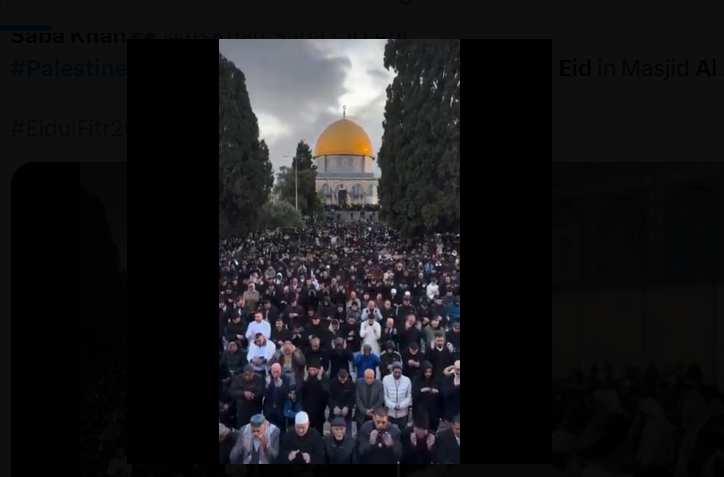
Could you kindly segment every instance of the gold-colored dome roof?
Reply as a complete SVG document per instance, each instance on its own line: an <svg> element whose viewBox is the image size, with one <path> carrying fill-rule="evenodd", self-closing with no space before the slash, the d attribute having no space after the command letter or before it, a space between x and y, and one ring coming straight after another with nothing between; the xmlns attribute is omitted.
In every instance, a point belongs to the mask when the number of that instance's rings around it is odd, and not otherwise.
<svg viewBox="0 0 724 477"><path fill-rule="evenodd" d="M372 156L372 144L367 134L363 128L351 120L344 118L329 125L321 134L317 140L314 152L314 157L330 155L349 155Z"/></svg>

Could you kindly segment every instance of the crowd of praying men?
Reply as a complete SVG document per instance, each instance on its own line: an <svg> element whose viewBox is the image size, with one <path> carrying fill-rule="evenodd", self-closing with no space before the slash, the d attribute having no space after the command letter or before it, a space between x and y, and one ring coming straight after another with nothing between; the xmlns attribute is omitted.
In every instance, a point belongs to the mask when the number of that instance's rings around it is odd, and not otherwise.
<svg viewBox="0 0 724 477"><path fill-rule="evenodd" d="M226 240L219 243L219 464L460 464L460 235L438 235L415 241L406 240L381 223L362 221L345 222L321 221L302 229L266 231L243 240Z"/></svg>

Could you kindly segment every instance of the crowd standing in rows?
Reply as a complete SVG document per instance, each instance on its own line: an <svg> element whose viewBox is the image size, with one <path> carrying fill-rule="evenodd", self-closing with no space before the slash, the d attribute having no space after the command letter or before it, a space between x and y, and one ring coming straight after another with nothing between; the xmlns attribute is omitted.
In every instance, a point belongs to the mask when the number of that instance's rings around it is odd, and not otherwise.
<svg viewBox="0 0 724 477"><path fill-rule="evenodd" d="M220 464L280 463L285 464L402 464L460 463L460 259L459 236L437 236L415 242L402 239L381 223L361 221L347 222L322 221L303 229L270 231L244 240L222 241L219 246L219 438Z"/></svg>
<svg viewBox="0 0 724 477"><path fill-rule="evenodd" d="M632 366L625 366L615 372L612 364L595 364L586 374L573 370L565 380L554 380L552 405L553 425L553 465L573 474L594 477L724 477L724 399L715 385L704 382L700 368L696 365L681 364L659 367L652 365L643 373Z"/></svg>

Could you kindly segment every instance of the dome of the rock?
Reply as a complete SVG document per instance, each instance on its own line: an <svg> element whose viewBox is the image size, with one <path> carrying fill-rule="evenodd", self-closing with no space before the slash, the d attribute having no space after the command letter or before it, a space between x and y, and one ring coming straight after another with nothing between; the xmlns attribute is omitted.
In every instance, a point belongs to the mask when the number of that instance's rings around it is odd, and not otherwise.
<svg viewBox="0 0 724 477"><path fill-rule="evenodd" d="M351 120L345 118L334 122L327 127L321 134L317 140L314 152L314 157L327 156L342 156L346 155L367 156L372 156L373 150L372 144L367 134L363 128Z"/></svg>

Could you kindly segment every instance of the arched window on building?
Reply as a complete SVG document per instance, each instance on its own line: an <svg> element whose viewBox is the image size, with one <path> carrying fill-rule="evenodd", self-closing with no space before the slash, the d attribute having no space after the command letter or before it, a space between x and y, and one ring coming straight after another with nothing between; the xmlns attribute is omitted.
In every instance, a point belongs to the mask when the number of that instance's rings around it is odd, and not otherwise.
<svg viewBox="0 0 724 477"><path fill-rule="evenodd" d="M665 266L667 274L671 276L691 277L698 276L703 278L711 275L716 272L719 262L718 249L719 225L719 209L715 197L705 190L700 188L690 188L673 198L666 215L666 225Z"/></svg>
<svg viewBox="0 0 724 477"><path fill-rule="evenodd" d="M569 206L554 206L552 214L552 274L554 280L574 280L580 278L582 265L582 229L579 215Z"/></svg>
<svg viewBox="0 0 724 477"><path fill-rule="evenodd" d="M369 197L373 197L374 195L374 185L370 185L368 188L367 194Z"/></svg>
<svg viewBox="0 0 724 477"><path fill-rule="evenodd" d="M325 196L328 195L329 195L330 191L329 185L327 184L323 184L322 188L322 192Z"/></svg>
<svg viewBox="0 0 724 477"><path fill-rule="evenodd" d="M646 233L645 214L643 209L638 202L630 198L623 198L614 201L604 208L600 223L601 246L598 267L602 276L613 277L637 275L645 270L645 239Z"/></svg>

